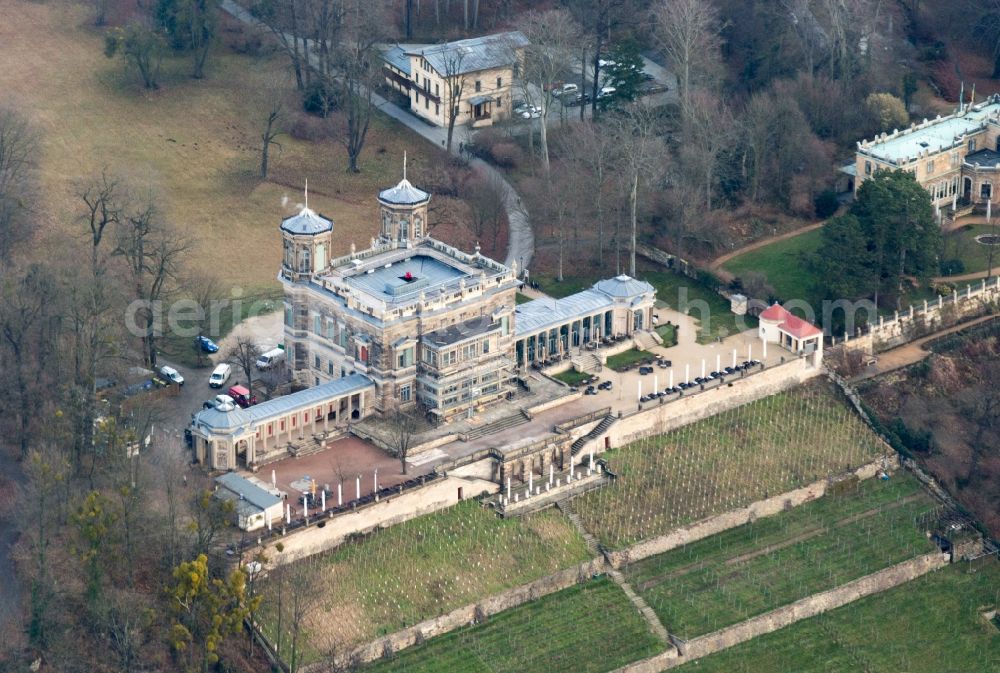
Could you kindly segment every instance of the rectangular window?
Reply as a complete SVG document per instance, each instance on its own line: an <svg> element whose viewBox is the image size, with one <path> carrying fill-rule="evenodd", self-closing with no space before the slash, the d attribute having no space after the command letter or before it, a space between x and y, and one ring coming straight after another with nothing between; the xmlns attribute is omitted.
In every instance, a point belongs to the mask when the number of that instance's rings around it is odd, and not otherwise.
<svg viewBox="0 0 1000 673"><path fill-rule="evenodd" d="M440 115L439 104L436 103L435 106L435 116L439 116Z"/></svg>
<svg viewBox="0 0 1000 673"><path fill-rule="evenodd" d="M933 175L935 168L935 160L929 160L926 164L926 171L927 175Z"/></svg>
<svg viewBox="0 0 1000 673"><path fill-rule="evenodd" d="M425 109L429 109L429 99L425 97Z"/></svg>
<svg viewBox="0 0 1000 673"><path fill-rule="evenodd" d="M440 96L439 89L439 84L437 83L435 83L435 96Z"/></svg>
<svg viewBox="0 0 1000 673"><path fill-rule="evenodd" d="M321 367L321 361L319 356L315 354L314 359L314 365L316 369L320 369Z"/></svg>
<svg viewBox="0 0 1000 673"><path fill-rule="evenodd" d="M293 323L292 315L292 311L291 307L286 306L284 310L284 322L285 326L291 327Z"/></svg>
<svg viewBox="0 0 1000 673"><path fill-rule="evenodd" d="M968 142L968 151L971 152L975 152L976 150L976 140L971 138Z"/></svg>
<svg viewBox="0 0 1000 673"><path fill-rule="evenodd" d="M498 88L498 89L502 87L502 79L501 77L497 77L496 80L496 88Z"/></svg>
<svg viewBox="0 0 1000 673"><path fill-rule="evenodd" d="M483 354L489 353L490 344L488 339L487 339L483 341L482 350Z"/></svg>
<svg viewBox="0 0 1000 673"><path fill-rule="evenodd" d="M313 316L313 329L314 333L318 335L322 335L321 321L321 317L318 313Z"/></svg>
<svg viewBox="0 0 1000 673"><path fill-rule="evenodd" d="M476 79L475 83L474 88L476 92L480 92L481 90L481 81Z"/></svg>
<svg viewBox="0 0 1000 673"><path fill-rule="evenodd" d="M267 427L267 436L273 436L273 424L268 424Z"/></svg>
<svg viewBox="0 0 1000 673"><path fill-rule="evenodd" d="M871 175L872 173L872 165L870 161L865 161L865 174L867 175Z"/></svg>
<svg viewBox="0 0 1000 673"><path fill-rule="evenodd" d="M401 387L400 390L400 400L403 402L409 402L411 398L411 387L409 384Z"/></svg>
<svg viewBox="0 0 1000 673"><path fill-rule="evenodd" d="M335 324L333 320L327 319L326 324L326 335L325 335L327 339L332 341L334 338L334 332L335 334L334 328Z"/></svg>
<svg viewBox="0 0 1000 673"><path fill-rule="evenodd" d="M292 415L291 418L291 428L295 428L297 424L297 415Z"/></svg>
<svg viewBox="0 0 1000 673"><path fill-rule="evenodd" d="M327 362L327 370L328 374L332 376L334 373L334 369L333 362L332 360Z"/></svg>

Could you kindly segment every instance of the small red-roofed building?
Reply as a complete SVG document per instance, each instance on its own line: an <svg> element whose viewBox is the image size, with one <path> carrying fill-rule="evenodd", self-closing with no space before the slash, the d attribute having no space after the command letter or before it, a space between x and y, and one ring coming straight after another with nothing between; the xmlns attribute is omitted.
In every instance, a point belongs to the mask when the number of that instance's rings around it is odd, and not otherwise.
<svg viewBox="0 0 1000 673"><path fill-rule="evenodd" d="M823 334L822 330L816 326L796 316L779 304L775 303L763 311L759 317L759 335L761 339L769 343L774 343L798 355L814 356L813 361L813 366L818 366L822 363Z"/></svg>

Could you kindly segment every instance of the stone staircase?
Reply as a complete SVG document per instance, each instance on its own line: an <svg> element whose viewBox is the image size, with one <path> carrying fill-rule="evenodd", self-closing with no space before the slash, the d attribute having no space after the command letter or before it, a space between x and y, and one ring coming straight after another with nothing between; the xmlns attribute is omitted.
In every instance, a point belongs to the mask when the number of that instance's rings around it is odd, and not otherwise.
<svg viewBox="0 0 1000 673"><path fill-rule="evenodd" d="M573 508L570 501L561 501L556 503L556 507L562 512L578 531L585 542L589 550L596 556L601 556L603 552L597 540L587 531L578 515Z"/></svg>
<svg viewBox="0 0 1000 673"><path fill-rule="evenodd" d="M615 416L609 414L602 419L590 432L573 442L571 449L571 455L575 456L587 443L603 434L617 419Z"/></svg>
<svg viewBox="0 0 1000 673"><path fill-rule="evenodd" d="M584 352L571 359L571 363L575 369L581 372L594 373L601 371L603 366L599 357L593 353L588 352Z"/></svg>
<svg viewBox="0 0 1000 673"><path fill-rule="evenodd" d="M607 574L623 591L647 623L652 632L664 643L670 644L668 632L652 609L641 596L637 594L621 572L614 569L609 569ZM599 555L603 554L603 550L597 541L584 527L581 520L568 500L555 504L578 531L592 553Z"/></svg>
<svg viewBox="0 0 1000 673"><path fill-rule="evenodd" d="M648 351L658 346L662 345L662 340L657 333L650 331L641 331L633 333L633 341L638 349Z"/></svg>
<svg viewBox="0 0 1000 673"><path fill-rule="evenodd" d="M523 410L519 410L516 414L504 417L493 422L472 429L463 435L463 439L467 441L475 439L513 427L527 422L531 419Z"/></svg>
<svg viewBox="0 0 1000 673"><path fill-rule="evenodd" d="M641 596L637 594L619 570L608 570L608 575L623 591L639 612L647 622L652 632L665 643L670 643L669 635L667 630L660 621L657 615Z"/></svg>
<svg viewBox="0 0 1000 673"><path fill-rule="evenodd" d="M291 443L288 446L288 455L296 458L300 458L322 452L326 450L332 442L345 436L346 432L330 432L325 436L321 434L313 435Z"/></svg>

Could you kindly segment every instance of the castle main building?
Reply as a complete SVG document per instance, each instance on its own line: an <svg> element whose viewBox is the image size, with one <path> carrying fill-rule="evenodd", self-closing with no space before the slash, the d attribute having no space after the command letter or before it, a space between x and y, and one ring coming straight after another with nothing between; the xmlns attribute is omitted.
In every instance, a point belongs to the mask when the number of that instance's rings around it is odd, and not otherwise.
<svg viewBox="0 0 1000 673"><path fill-rule="evenodd" d="M301 383L311 386L359 372L376 384L375 409L382 411L419 402L432 414L443 418L507 396L513 375L511 358L515 293L519 284L515 271L476 252L471 256L425 235L430 195L404 180L379 194L381 233L369 249L329 260L328 256L334 222L306 208L281 223L285 254L279 278L285 286L285 341L293 374Z"/></svg>

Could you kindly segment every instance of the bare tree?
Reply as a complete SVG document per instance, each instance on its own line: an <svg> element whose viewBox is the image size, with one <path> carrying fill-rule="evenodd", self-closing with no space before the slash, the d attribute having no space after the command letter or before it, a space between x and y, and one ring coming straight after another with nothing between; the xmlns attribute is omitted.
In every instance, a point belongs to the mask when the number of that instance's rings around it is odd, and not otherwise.
<svg viewBox="0 0 1000 673"><path fill-rule="evenodd" d="M345 6L342 34L337 52L341 101L346 116L346 133L341 137L348 154L348 172L359 173L358 160L365 143L374 106L372 98L373 89L381 79L381 60L377 45L389 36L387 28L390 24L384 0L345 0ZM327 72L324 76L331 78L333 73Z"/></svg>
<svg viewBox="0 0 1000 673"><path fill-rule="evenodd" d="M402 475L408 474L407 459L411 446L412 439L417 429L416 419L409 413L401 409L396 409L389 415L387 422L390 444L400 462Z"/></svg>
<svg viewBox="0 0 1000 673"><path fill-rule="evenodd" d="M250 393L251 400L253 396L253 375L256 365L256 361L261 353L261 349L253 339L247 336L239 336L234 344L226 354L226 360L234 362L243 372L246 378L246 386Z"/></svg>
<svg viewBox="0 0 1000 673"><path fill-rule="evenodd" d="M188 249L188 243L162 221L151 194L134 206L123 219L116 232L116 245L114 253L124 259L132 285L132 298L135 302L133 316L143 347L144 363L152 365L158 337L155 322L156 316L155 307L169 292L177 278L184 252Z"/></svg>
<svg viewBox="0 0 1000 673"><path fill-rule="evenodd" d="M302 92L310 83L309 42L306 38L306 5L309 0L257 0L250 5L250 12L275 36L289 58L295 75L297 89Z"/></svg>
<svg viewBox="0 0 1000 673"><path fill-rule="evenodd" d="M0 263L8 259L15 248L30 237L30 203L34 195L33 182L33 159L37 150L37 136L23 116L11 109L0 106Z"/></svg>
<svg viewBox="0 0 1000 673"><path fill-rule="evenodd" d="M533 84L541 93L540 137L543 169L547 177L550 173L550 164L547 128L547 119L553 103L553 85L560 76L569 69L581 30L567 10L550 10L541 12L533 11L524 14L519 24L520 30L528 39L529 43L524 49L524 64L520 71L522 79Z"/></svg>
<svg viewBox="0 0 1000 673"><path fill-rule="evenodd" d="M470 227L478 240L489 240L491 250L495 250L499 234L506 215L505 198L507 191L507 185L500 177L492 173L478 175L465 190L464 198L471 210Z"/></svg>
<svg viewBox="0 0 1000 673"><path fill-rule="evenodd" d="M264 115L264 127L261 133L261 148L260 177L265 180L268 176L269 166L269 151L273 144L281 151L281 145L275 139L282 133L281 124L284 113L283 102L278 98L273 98Z"/></svg>
<svg viewBox="0 0 1000 673"><path fill-rule="evenodd" d="M440 73L443 79L445 96L442 103L445 107L445 114L447 122L447 134L446 149L450 154L455 125L460 112L460 103L464 91L468 84L465 65L465 53L457 48L440 53L439 60L443 67Z"/></svg>
<svg viewBox="0 0 1000 673"><path fill-rule="evenodd" d="M713 195L718 179L718 168L724 151L732 146L732 130L735 122L726 103L707 91L697 90L690 93L689 100L690 105L682 123L681 168L689 184L703 191L706 211L711 211L713 207Z"/></svg>
<svg viewBox="0 0 1000 673"><path fill-rule="evenodd" d="M597 257L599 265L603 266L604 262L606 212L605 194L609 185L615 156L617 149L614 138L602 128L593 123L584 122L578 125L575 133L565 136L563 143L563 151L575 165L581 167L589 177L586 191L590 196L589 200L594 204L594 218L597 226L598 242Z"/></svg>
<svg viewBox="0 0 1000 673"><path fill-rule="evenodd" d="M622 184L622 189L628 193L628 217L630 228L629 263L629 275L636 277L636 250L638 231L638 211L640 188L650 186L657 179L664 167L666 160L666 153L661 138L655 134L656 121L654 111L641 103L633 103L623 109L619 115L613 120L614 128L613 132L620 148L619 161L619 178Z"/></svg>
<svg viewBox="0 0 1000 673"><path fill-rule="evenodd" d="M661 47L668 57L671 65L677 74L682 113L686 115L691 105L691 89L696 85L711 88L721 71L721 39L718 34L721 27L717 11L712 4L701 0L659 0L654 6L654 32Z"/></svg>
<svg viewBox="0 0 1000 673"><path fill-rule="evenodd" d="M9 382L5 406L13 407L9 412L15 424L14 439L19 446L22 457L26 457L33 440L32 425L37 416L37 404L43 384L39 379L40 373L45 371L50 354L55 351L56 327L53 323L59 309L56 287L46 267L34 265L23 270L9 269L0 278L0 349L0 363Z"/></svg>

